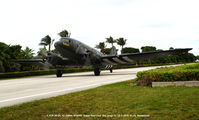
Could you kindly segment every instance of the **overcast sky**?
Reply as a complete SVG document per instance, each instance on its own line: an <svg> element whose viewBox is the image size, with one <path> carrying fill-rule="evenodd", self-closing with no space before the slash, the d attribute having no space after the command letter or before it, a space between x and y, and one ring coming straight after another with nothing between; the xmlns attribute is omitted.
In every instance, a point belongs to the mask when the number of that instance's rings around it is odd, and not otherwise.
<svg viewBox="0 0 199 120"><path fill-rule="evenodd" d="M192 53L199 56L199 0L0 0L0 42L4 42L11 45L20 44L24 48L27 46L37 51L42 46L38 46L40 41L44 36L49 35L57 41L59 38L58 33L64 29L71 31L71 37L81 41L93 47L98 43L103 41L111 35L114 38L123 37L127 39L127 46L132 47L139 48L146 45L155 46L159 49L169 49L169 47L180 48L193 48Z"/></svg>

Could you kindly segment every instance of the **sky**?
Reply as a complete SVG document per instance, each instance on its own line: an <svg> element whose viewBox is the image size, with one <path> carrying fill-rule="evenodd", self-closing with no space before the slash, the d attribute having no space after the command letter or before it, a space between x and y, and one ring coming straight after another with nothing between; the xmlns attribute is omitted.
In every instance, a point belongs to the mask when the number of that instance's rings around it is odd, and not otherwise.
<svg viewBox="0 0 199 120"><path fill-rule="evenodd" d="M126 47L131 47L140 48L143 46L155 46L159 49L167 50L171 47L178 48L194 48L189 52L199 55L199 0L0 0L0 42L13 45L20 44L24 48L27 46L37 52L42 46L38 45L43 37L49 35L57 42L60 38L58 35L59 32L65 29L71 32L71 37L80 41L94 48L100 41L101 43L111 36L115 39L122 37L128 40ZM110 45L106 46L110 48Z"/></svg>

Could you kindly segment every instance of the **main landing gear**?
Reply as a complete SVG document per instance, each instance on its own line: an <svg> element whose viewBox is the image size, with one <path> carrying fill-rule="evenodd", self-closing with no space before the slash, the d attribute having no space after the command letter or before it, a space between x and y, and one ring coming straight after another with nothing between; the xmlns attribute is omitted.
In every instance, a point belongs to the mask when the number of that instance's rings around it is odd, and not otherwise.
<svg viewBox="0 0 199 120"><path fill-rule="evenodd" d="M100 68L94 68L94 72L95 76L99 76L101 71Z"/></svg>
<svg viewBox="0 0 199 120"><path fill-rule="evenodd" d="M99 76L101 71L101 69L99 68L94 68L94 72L95 76ZM113 71L111 67L110 72L111 74Z"/></svg>
<svg viewBox="0 0 199 120"><path fill-rule="evenodd" d="M58 77L62 77L63 72L61 71L63 70L57 70L56 73L57 78Z"/></svg>

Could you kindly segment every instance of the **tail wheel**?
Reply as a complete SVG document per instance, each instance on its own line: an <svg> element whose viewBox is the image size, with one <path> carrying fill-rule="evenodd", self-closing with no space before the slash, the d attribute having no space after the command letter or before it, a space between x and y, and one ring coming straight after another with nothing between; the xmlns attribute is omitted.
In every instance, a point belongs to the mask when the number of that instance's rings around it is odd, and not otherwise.
<svg viewBox="0 0 199 120"><path fill-rule="evenodd" d="M62 77L62 73L63 75L62 70L57 70L56 73L57 78L58 77Z"/></svg>
<svg viewBox="0 0 199 120"><path fill-rule="evenodd" d="M110 69L110 73L114 72L112 71L114 70Z"/></svg>
<svg viewBox="0 0 199 120"><path fill-rule="evenodd" d="M99 76L101 71L100 72L100 68L95 68L94 71L95 76Z"/></svg>

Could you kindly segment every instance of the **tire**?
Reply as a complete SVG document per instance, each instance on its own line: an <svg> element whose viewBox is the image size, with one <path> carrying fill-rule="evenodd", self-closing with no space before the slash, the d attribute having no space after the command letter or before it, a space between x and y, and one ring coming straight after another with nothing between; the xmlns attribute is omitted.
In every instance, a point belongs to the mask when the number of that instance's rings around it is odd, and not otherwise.
<svg viewBox="0 0 199 120"><path fill-rule="evenodd" d="M110 73L114 72L112 71L114 70L110 69Z"/></svg>
<svg viewBox="0 0 199 120"><path fill-rule="evenodd" d="M57 70L56 73L57 78L58 77L62 77L62 70Z"/></svg>
<svg viewBox="0 0 199 120"><path fill-rule="evenodd" d="M99 76L101 71L100 72L100 68L95 68L94 71L95 76Z"/></svg>

